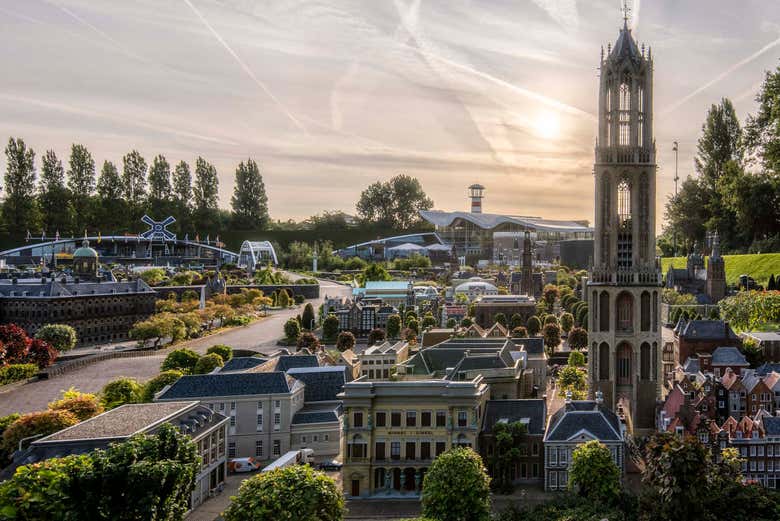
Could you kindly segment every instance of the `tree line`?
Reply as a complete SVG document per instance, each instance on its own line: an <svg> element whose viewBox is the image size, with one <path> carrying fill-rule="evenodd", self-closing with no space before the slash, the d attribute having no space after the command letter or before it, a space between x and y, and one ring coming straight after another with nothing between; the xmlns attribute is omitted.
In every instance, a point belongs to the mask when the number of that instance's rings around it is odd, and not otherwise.
<svg viewBox="0 0 780 521"><path fill-rule="evenodd" d="M146 213L156 220L172 214L178 219L171 229L184 233L216 233L224 229L254 230L267 228L269 220L264 182L257 163L251 158L239 163L235 171L235 186L231 201L231 212L219 208L219 179L216 167L200 156L195 160L194 171L184 159L172 166L163 154L156 155L150 163L135 149L123 156L120 169L112 160L105 160L98 173L95 159L84 145L72 144L66 166L53 150L46 150L36 166L36 154L22 139L10 137L5 150L7 163L4 181L5 198L1 211L3 231L15 235L28 231L34 235L44 231L51 237L58 232L63 236L79 235L86 229L108 233L136 232L143 228L140 219Z"/></svg>
<svg viewBox="0 0 780 521"><path fill-rule="evenodd" d="M687 178L682 184L677 196L671 196L666 204L667 225L658 243L664 255L673 255L675 238L678 254L687 254L697 243L700 248L706 243L708 233L718 232L723 251L734 253L780 251L780 68L768 73L756 98L759 106L756 114L748 116L743 128L732 103L727 97L711 107L707 114L697 146L697 153L694 161L696 176Z"/></svg>

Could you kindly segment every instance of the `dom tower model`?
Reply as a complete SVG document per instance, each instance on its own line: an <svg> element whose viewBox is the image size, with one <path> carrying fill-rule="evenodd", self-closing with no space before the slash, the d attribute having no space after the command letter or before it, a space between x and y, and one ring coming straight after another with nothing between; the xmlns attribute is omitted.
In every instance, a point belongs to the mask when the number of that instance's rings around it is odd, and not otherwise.
<svg viewBox="0 0 780 521"><path fill-rule="evenodd" d="M653 63L651 53L639 49L625 21L614 48L601 56L600 75L598 140L595 150L595 216L594 257L587 288L590 316L589 339L590 391L594 396L600 391L607 406L614 408L620 406L629 414L635 429L641 430L653 428L656 403L661 386L660 357L661 334L659 324L661 276L655 253L655 212L656 170L652 118Z"/></svg>

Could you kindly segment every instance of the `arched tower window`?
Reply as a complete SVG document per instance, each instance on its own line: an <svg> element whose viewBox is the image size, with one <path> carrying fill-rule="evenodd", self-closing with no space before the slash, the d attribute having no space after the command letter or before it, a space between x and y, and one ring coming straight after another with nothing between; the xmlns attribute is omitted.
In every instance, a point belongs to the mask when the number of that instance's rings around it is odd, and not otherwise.
<svg viewBox="0 0 780 521"><path fill-rule="evenodd" d="M598 366L599 374L599 380L604 381L608 381L610 378L609 371L610 373L610 360L609 345L603 341L599 347L599 368Z"/></svg>
<svg viewBox="0 0 780 521"><path fill-rule="evenodd" d="M640 323L640 327L641 331L649 331L651 322L650 293L645 290L641 295L641 304Z"/></svg>
<svg viewBox="0 0 780 521"><path fill-rule="evenodd" d="M647 342L643 342L641 346L640 351L640 378L643 380L651 380L651 350L650 346Z"/></svg>
<svg viewBox="0 0 780 521"><path fill-rule="evenodd" d="M598 294L595 290L592 293L591 305L593 309L592 314L591 312L592 318L592 327L591 327L593 331L598 331Z"/></svg>
<svg viewBox="0 0 780 521"><path fill-rule="evenodd" d="M638 109L637 132L637 145L641 147L644 146L644 124L645 120L644 103L644 88L640 85L637 89L637 105Z"/></svg>
<svg viewBox="0 0 780 521"><path fill-rule="evenodd" d="M618 94L619 100L619 112L618 116L619 124L618 138L619 140L618 144L622 146L626 146L630 145L631 113L631 91L629 82L625 81L620 85Z"/></svg>
<svg viewBox="0 0 780 521"><path fill-rule="evenodd" d="M617 347L616 357L617 385L631 385L632 363L631 364L632 352L632 348L628 343L624 342Z"/></svg>
<svg viewBox="0 0 780 521"><path fill-rule="evenodd" d="M620 224L622 225L631 219L631 187L626 179L622 179L618 186L618 215Z"/></svg>
<svg viewBox="0 0 780 521"><path fill-rule="evenodd" d="M609 295L606 291L602 291L599 297L599 301L598 305L599 311L599 326L598 330L602 332L610 331Z"/></svg>
<svg viewBox="0 0 780 521"><path fill-rule="evenodd" d="M617 316L616 330L622 332L633 332L633 296L627 292L623 292L618 297L616 301L616 318Z"/></svg>

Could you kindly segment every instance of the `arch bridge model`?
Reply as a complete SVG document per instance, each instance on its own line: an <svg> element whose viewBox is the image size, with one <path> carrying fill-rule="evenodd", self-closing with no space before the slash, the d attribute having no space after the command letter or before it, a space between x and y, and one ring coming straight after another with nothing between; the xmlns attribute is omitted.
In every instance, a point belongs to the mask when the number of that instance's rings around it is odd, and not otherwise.
<svg viewBox="0 0 780 521"><path fill-rule="evenodd" d="M270 241L251 241L245 240L240 247L237 266L244 268L254 269L257 265L272 261L274 265L278 265L278 261L276 253L273 246Z"/></svg>

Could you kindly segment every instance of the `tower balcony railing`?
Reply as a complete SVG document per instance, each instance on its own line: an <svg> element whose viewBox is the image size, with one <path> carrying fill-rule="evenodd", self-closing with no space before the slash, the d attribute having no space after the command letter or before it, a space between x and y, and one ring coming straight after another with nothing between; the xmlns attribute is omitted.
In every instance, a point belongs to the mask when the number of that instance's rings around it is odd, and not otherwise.
<svg viewBox="0 0 780 521"><path fill-rule="evenodd" d="M660 285L662 282L662 275L659 269L620 269L616 270L607 268L591 268L589 283L596 284L623 285Z"/></svg>
<svg viewBox="0 0 780 521"><path fill-rule="evenodd" d="M650 164L654 162L655 156L654 150L648 148L642 147L614 146L615 147L596 147L595 154L597 163L617 163L628 164L645 163Z"/></svg>

